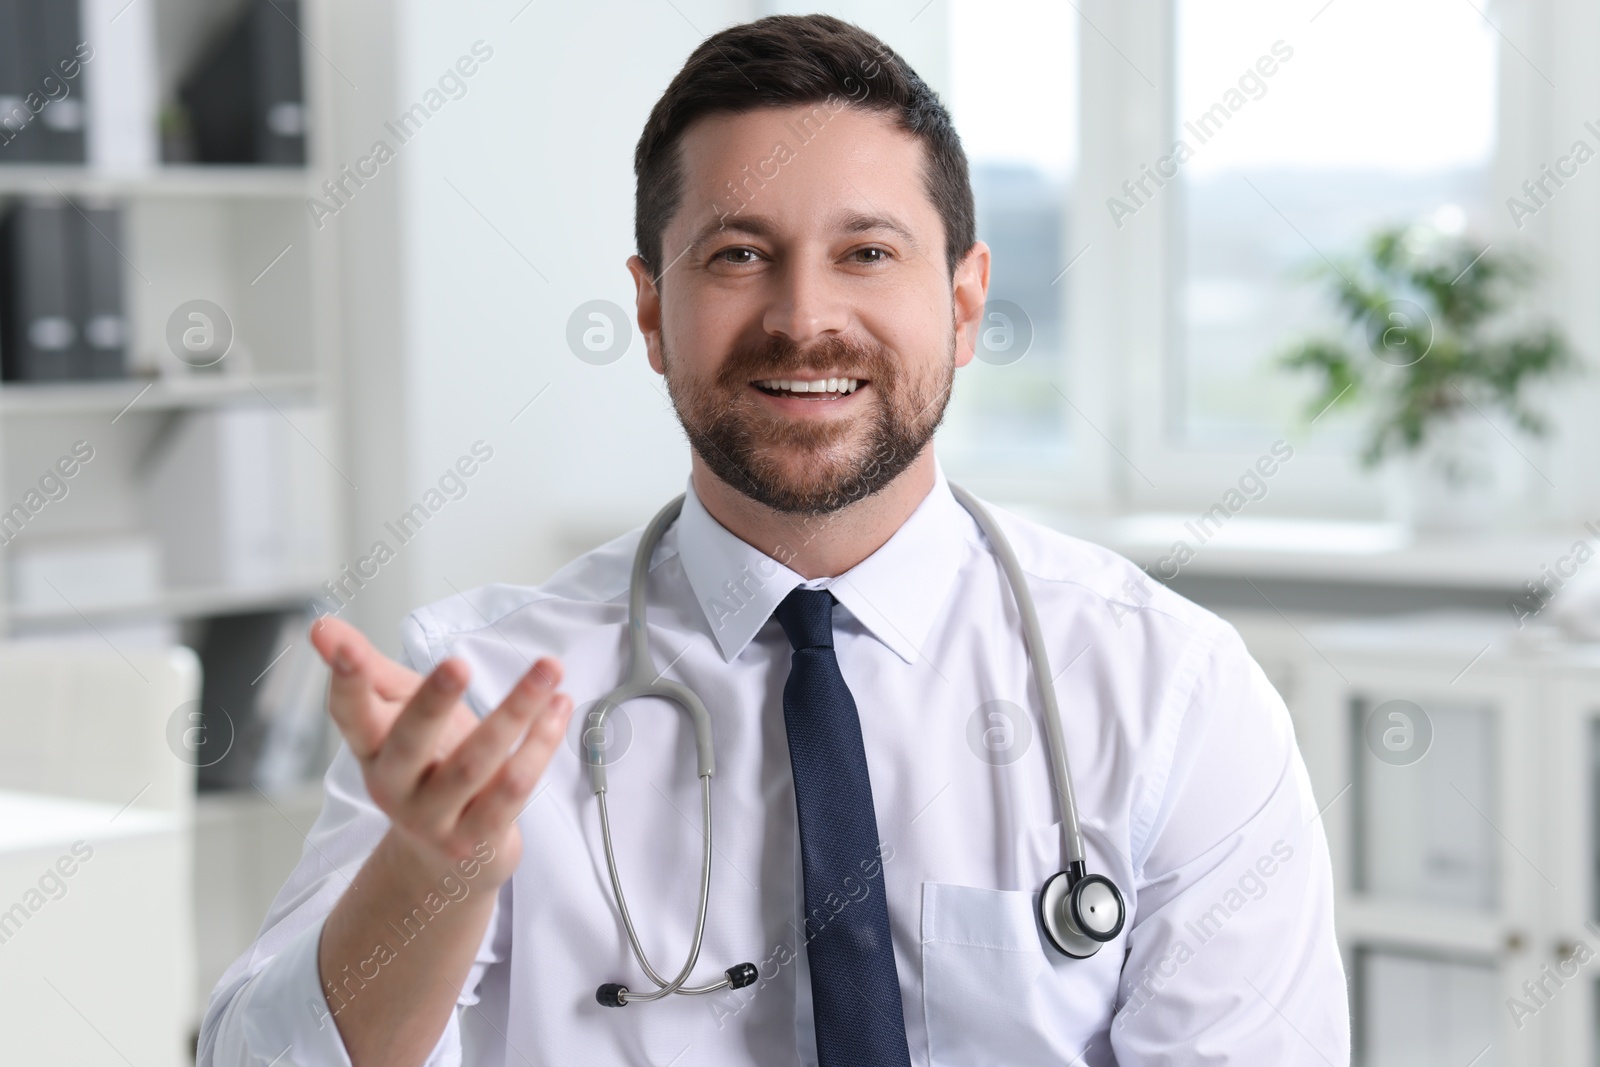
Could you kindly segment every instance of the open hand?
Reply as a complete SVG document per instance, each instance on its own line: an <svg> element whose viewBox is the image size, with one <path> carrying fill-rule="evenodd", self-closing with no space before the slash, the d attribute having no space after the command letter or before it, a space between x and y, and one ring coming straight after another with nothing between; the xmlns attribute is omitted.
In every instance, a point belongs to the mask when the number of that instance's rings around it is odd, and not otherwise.
<svg viewBox="0 0 1600 1067"><path fill-rule="evenodd" d="M379 653L353 625L326 615L312 624L311 641L333 670L327 710L361 766L368 793L412 854L429 865L443 865L469 857L486 841L494 850L488 872L496 884L509 877L520 857L520 838L515 821L564 735L574 703L556 688L562 679L562 664L552 656L539 659L493 712L481 721L461 699L470 675L461 659L444 659L426 679Z"/></svg>

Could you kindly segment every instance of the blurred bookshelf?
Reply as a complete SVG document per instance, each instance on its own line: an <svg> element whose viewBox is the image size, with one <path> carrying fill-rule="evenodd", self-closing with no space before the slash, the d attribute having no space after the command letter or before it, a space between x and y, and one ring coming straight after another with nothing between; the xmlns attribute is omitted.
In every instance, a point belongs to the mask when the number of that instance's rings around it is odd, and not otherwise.
<svg viewBox="0 0 1600 1067"><path fill-rule="evenodd" d="M336 308L331 242L318 242L305 207L329 109L327 70L303 61L327 35L321 0L282 3L163 0L129 9L85 0L42 0L25 8L14 1L0 6L22 45L0 51L0 127L9 101L50 74L68 87L18 131L0 129L0 217L41 201L76 208L87 201L118 215L115 232L96 230L120 276L118 367L85 380L24 381L12 359L0 388L0 517L12 517L0 536L7 558L0 579L0 632L13 639L58 632L59 623L139 618L175 623L308 599L338 540L338 511L325 491L313 519L320 533L307 557L285 559L277 582L177 582L167 573L146 598L114 597L85 608L18 601L15 559L42 542L92 542L97 533L153 536L146 482L164 446L186 421L256 408L282 414L287 432L255 443L311 451L317 462L336 463ZM233 342L216 366L189 365L170 345L170 321L188 301L211 301L228 319ZM209 148L228 141L225 113L186 118L186 102L202 98L212 113L228 97L261 142L249 105L260 101L285 146L259 152L259 162L199 162ZM76 441L94 453L74 478L50 477ZM180 501L198 514L217 503L198 482ZM95 122L126 122L131 115L143 128L108 139ZM302 460L287 477L329 478ZM36 486L42 476L64 487L60 501ZM275 79L279 100L249 94ZM67 117L45 131L56 111ZM255 72L233 77L230 66Z"/></svg>
<svg viewBox="0 0 1600 1067"><path fill-rule="evenodd" d="M88 623L157 617L184 620L202 620L211 616L278 609L289 610L299 608L319 593L310 584L286 584L279 586L248 588L223 586L165 591L149 601L96 605L83 609L63 605L59 607L35 606L13 609L12 617L19 622Z"/></svg>
<svg viewBox="0 0 1600 1067"><path fill-rule="evenodd" d="M314 402L326 388L316 373L290 373L239 378L145 379L128 378L94 382L51 383L0 383L0 414L16 417L68 413L108 412L118 416L137 408L150 412L167 411L242 403L261 403L270 400L301 404Z"/></svg>
<svg viewBox="0 0 1600 1067"><path fill-rule="evenodd" d="M16 43L0 50L0 219L34 207L77 225L118 277L110 351L91 375L16 354L37 334L26 297L9 293L5 381L0 381L0 536L8 565L0 569L0 636L58 636L64 624L137 619L176 627L179 641L209 616L308 602L339 541L338 511L326 484L337 480L337 312L332 241L318 241L305 207L331 112L327 68L304 62L328 38L324 2L160 0L134 8L88 0L0 1L0 21ZM80 606L64 595L54 604L18 599L17 570L32 548L73 544L92 554L96 536L153 538L158 556L172 556L163 528L189 524L151 522L153 471L191 420L233 421L251 409L281 416L279 432L268 432L259 418L246 446L258 452L251 474L276 466L282 479L325 483L278 520L312 524L316 536L300 538L265 581L181 580L163 565L155 588L111 591ZM173 347L186 304L197 300L220 308L232 344L210 367ZM13 289L46 272L50 252L18 241L6 250ZM67 88L30 117L6 124L26 89L50 76ZM161 501L200 514L217 504L206 483ZM78 441L93 459L74 465L69 456ZM79 323L77 347L87 346L92 323ZM236 477L220 466L210 476L221 483Z"/></svg>
<svg viewBox="0 0 1600 1067"><path fill-rule="evenodd" d="M54 195L135 198L211 198L282 199L301 202L313 191L305 168L240 165L165 164L145 171L105 171L87 167L19 163L0 167L0 196Z"/></svg>
<svg viewBox="0 0 1600 1067"><path fill-rule="evenodd" d="M231 707L231 761L193 755L197 788L192 840L197 930L203 934L194 1022L222 969L249 941L299 850L300 832L320 806L320 779L334 741L323 713L321 664L303 637L320 583L332 576L342 536L338 275L334 238L318 232L306 206L329 156L335 72L317 57L332 52L329 0L0 0L0 513L0 639L86 642L126 649L152 643L189 644L205 666L201 714ZM67 87L33 109L25 101L46 76Z"/></svg>

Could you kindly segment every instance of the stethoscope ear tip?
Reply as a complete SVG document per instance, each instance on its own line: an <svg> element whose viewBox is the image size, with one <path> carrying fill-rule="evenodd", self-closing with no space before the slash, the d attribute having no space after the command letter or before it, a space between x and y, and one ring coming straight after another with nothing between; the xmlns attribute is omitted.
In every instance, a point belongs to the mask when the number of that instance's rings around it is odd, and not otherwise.
<svg viewBox="0 0 1600 1067"><path fill-rule="evenodd" d="M726 982L695 989L680 989L675 985L667 991L702 993L710 992L722 988L741 989L754 984L758 978L758 971L754 963L744 962L729 968L724 972ZM596 1000L602 1006L616 1008L624 1007L629 1001L627 987L619 983L607 983L600 985L596 991ZM636 999L655 1000L664 993L656 993Z"/></svg>

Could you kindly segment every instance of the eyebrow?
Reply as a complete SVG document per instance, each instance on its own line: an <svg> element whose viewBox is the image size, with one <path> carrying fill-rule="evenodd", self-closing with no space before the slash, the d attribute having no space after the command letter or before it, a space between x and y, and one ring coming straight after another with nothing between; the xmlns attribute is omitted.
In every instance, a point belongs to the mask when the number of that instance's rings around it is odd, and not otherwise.
<svg viewBox="0 0 1600 1067"><path fill-rule="evenodd" d="M769 216L730 214L709 221L695 235L685 250L685 254L697 251L717 236L730 233L741 233L756 237L773 238L779 231L779 227ZM840 232L851 235L880 230L891 232L906 242L915 251L921 252L921 244L908 227L890 215L850 211L835 217L834 226Z"/></svg>
<svg viewBox="0 0 1600 1067"><path fill-rule="evenodd" d="M909 228L891 216L884 214L874 214L858 212L850 212L841 219L841 228L843 232L853 234L878 230L886 230L895 234L915 248L920 250L920 244Z"/></svg>

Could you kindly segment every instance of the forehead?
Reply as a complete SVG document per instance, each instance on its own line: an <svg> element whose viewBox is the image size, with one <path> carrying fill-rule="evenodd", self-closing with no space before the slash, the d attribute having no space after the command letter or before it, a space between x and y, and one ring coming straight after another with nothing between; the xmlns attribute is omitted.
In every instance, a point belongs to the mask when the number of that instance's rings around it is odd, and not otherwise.
<svg viewBox="0 0 1600 1067"><path fill-rule="evenodd" d="M925 151L920 141L896 125L892 113L849 106L840 96L829 102L704 116L688 127L679 145L684 195L668 232L678 235L691 233L706 222L734 213L758 213L800 230L854 214L896 216L931 242L941 223L924 184Z"/></svg>

